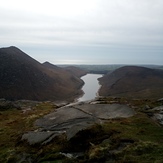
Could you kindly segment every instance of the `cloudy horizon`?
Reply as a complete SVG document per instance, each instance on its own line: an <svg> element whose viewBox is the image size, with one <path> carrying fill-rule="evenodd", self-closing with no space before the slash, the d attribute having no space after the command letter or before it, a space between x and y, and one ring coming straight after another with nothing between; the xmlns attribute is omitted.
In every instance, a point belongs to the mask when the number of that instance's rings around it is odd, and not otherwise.
<svg viewBox="0 0 163 163"><path fill-rule="evenodd" d="M0 47L16 46L35 59L41 62L49 61L54 64L154 64L163 65L163 1L159 0L77 0L27 0L7 0L5 1L1 1L0 8L0 17L1 21L0 30Z"/></svg>

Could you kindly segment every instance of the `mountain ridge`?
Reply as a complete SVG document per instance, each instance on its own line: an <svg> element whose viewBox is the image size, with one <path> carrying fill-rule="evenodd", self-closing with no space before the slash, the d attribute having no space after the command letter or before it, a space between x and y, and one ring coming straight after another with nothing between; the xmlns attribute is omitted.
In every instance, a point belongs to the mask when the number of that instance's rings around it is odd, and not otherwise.
<svg viewBox="0 0 163 163"><path fill-rule="evenodd" d="M147 68L143 67L135 66L124 66L110 73L99 79L100 83L102 86L99 92L100 95L105 96L116 96L123 97L123 96L131 98L158 98L163 97L163 71L161 70Z"/></svg>
<svg viewBox="0 0 163 163"><path fill-rule="evenodd" d="M64 75L56 70L50 70L44 65L40 63L19 49L13 46L6 48L0 48L0 73L1 71L0 78L0 98L4 98L14 100L22 99L33 100L73 100L76 96L80 95L81 91L80 89L83 85L83 81L77 77L72 78L72 74L69 72L63 70ZM74 78L78 79L74 81Z"/></svg>

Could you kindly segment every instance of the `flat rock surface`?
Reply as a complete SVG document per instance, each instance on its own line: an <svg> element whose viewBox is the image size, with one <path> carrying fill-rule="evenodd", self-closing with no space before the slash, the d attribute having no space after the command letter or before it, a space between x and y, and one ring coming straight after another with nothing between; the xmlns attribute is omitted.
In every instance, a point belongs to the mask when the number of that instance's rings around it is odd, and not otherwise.
<svg viewBox="0 0 163 163"><path fill-rule="evenodd" d="M30 132L23 135L22 139L24 140L26 139L30 144L34 144L42 142L44 144L47 140L47 138L51 140L50 138L60 134L66 133L67 138L68 140L75 136L78 132L87 128L91 126L96 123L100 123L106 120L117 118L125 118L133 116L135 113L135 111L129 107L125 105L115 104L91 104L85 103L80 104L76 103L77 104L65 106L58 109L54 112L47 115L40 119L36 120L35 125L39 127L40 128L38 132Z"/></svg>
<svg viewBox="0 0 163 163"><path fill-rule="evenodd" d="M101 119L111 119L115 118L120 117L126 118L132 116L134 113L133 109L132 109L125 105L115 104L93 104L95 105L90 104L86 104L84 105L80 105L78 106L77 104L76 108L77 108L88 114L98 118Z"/></svg>
<svg viewBox="0 0 163 163"><path fill-rule="evenodd" d="M38 143L41 143L46 140L51 136L53 135L53 132L31 132L33 131L27 133L22 136L22 140L24 140L28 139L28 141L30 145Z"/></svg>

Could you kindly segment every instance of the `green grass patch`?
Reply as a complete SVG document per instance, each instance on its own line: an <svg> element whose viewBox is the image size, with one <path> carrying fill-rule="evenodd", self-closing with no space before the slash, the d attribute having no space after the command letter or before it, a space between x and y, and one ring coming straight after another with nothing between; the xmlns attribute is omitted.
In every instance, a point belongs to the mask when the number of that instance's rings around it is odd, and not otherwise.
<svg viewBox="0 0 163 163"><path fill-rule="evenodd" d="M142 113L138 113L133 117L125 119L121 119L113 120L102 125L101 125L105 133L112 131L114 131L114 135L113 133L109 138L109 143L104 141L102 143L95 145L92 149L91 147L88 154L88 158L92 161L111 161L112 158L118 162L159 162L163 161L163 128L160 126L155 122L149 118L146 114Z"/></svg>
<svg viewBox="0 0 163 163"><path fill-rule="evenodd" d="M42 116L47 114L54 110L56 107L53 103L47 102L42 102L44 103L39 103L34 106L31 107L25 111L22 111L26 108L23 106L23 109L19 109L11 108L0 112L0 120L1 118L0 125L0 162L9 162L10 160L14 160L17 153L25 151L25 152L29 150L30 152L35 152L30 150L29 149L29 148L25 146L18 146L19 143L23 134L28 131L36 129L33 124L35 120ZM30 106L26 106L27 109Z"/></svg>

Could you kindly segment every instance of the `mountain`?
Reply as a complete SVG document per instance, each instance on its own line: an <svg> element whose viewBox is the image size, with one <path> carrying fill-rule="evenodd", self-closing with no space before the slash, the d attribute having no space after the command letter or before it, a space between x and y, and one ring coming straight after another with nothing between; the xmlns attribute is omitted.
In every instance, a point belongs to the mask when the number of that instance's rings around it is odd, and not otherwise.
<svg viewBox="0 0 163 163"><path fill-rule="evenodd" d="M44 62L46 63L43 63L44 67L45 67L51 72L57 76L60 76L62 79L62 81L60 81L60 85L62 83L67 89L67 87L70 88L74 88L74 91L79 89L82 87L80 86L84 84L84 82L79 78L82 76L86 74L87 72L78 68L72 66L71 68L67 67L62 68L52 64L48 62Z"/></svg>
<svg viewBox="0 0 163 163"><path fill-rule="evenodd" d="M12 46L7 48L0 48L0 98L4 98L12 100L18 100L20 99L44 101L45 100L72 100L76 97L82 93L80 89L83 85L83 81L79 77L72 74L66 70L53 65L53 70L35 60L23 52L19 49Z"/></svg>
<svg viewBox="0 0 163 163"><path fill-rule="evenodd" d="M162 98L163 96L163 71L158 69L152 69L143 67L133 66L124 66L106 75L99 79L100 83L102 86L99 92L100 95L103 96L129 97L130 98Z"/></svg>
<svg viewBox="0 0 163 163"><path fill-rule="evenodd" d="M74 66L63 67L59 67L55 65L48 62L44 62L43 65L50 70L54 70L55 72L62 73L66 73L70 75L72 76L70 77L74 77L77 78L75 77L79 78L87 74L87 71L85 70L83 70Z"/></svg>
<svg viewBox="0 0 163 163"><path fill-rule="evenodd" d="M65 71L66 70L72 74L78 77L80 77L84 75L87 75L85 74L89 71L83 70L74 66L67 66L69 67L65 67Z"/></svg>

